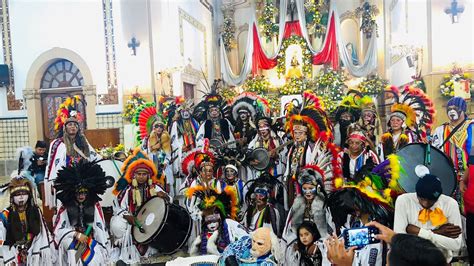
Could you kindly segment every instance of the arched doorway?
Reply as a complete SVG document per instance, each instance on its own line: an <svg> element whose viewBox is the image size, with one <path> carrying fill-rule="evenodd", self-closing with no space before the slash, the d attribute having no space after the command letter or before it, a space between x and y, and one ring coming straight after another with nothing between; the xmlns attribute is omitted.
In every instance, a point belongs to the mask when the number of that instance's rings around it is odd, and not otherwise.
<svg viewBox="0 0 474 266"><path fill-rule="evenodd" d="M44 139L47 141L51 141L56 137L56 133L54 129L55 124L56 112L62 102L68 97L79 95L83 100L82 88L84 85L84 79L79 69L71 61L64 59L57 59L50 64L43 73L40 83L41 104L42 108L43 126ZM84 102L79 102L77 108L77 109L85 118L86 112ZM86 119L80 123L81 130L87 129Z"/></svg>

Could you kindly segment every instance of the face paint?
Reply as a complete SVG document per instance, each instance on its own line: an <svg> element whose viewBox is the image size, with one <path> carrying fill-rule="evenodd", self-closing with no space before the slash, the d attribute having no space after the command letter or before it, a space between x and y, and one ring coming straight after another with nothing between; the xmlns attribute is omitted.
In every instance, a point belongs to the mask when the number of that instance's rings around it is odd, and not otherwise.
<svg viewBox="0 0 474 266"><path fill-rule="evenodd" d="M183 119L187 119L190 118L190 115L189 111L185 110L186 111L182 111L181 114L183 118Z"/></svg>
<svg viewBox="0 0 474 266"><path fill-rule="evenodd" d="M29 195L27 194L21 194L23 195L19 195L13 196L13 200L14 204L18 205L16 206L21 206L25 205L28 199Z"/></svg>
<svg viewBox="0 0 474 266"><path fill-rule="evenodd" d="M455 121L459 119L459 115L457 111L455 110L449 110L447 113L449 118L451 121Z"/></svg>
<svg viewBox="0 0 474 266"><path fill-rule="evenodd" d="M211 232L213 232L217 230L218 229L219 223L217 222L213 222L208 224L207 225L207 229Z"/></svg>

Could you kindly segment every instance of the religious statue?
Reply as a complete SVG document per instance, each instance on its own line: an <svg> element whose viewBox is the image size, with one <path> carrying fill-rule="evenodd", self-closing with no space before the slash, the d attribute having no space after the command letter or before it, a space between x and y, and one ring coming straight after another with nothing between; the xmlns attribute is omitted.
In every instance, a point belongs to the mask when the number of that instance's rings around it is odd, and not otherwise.
<svg viewBox="0 0 474 266"><path fill-rule="evenodd" d="M291 66L288 70L286 77L287 79L294 78L300 78L302 77L302 73L300 63L297 57L297 55L296 51L295 51L292 56L291 61Z"/></svg>

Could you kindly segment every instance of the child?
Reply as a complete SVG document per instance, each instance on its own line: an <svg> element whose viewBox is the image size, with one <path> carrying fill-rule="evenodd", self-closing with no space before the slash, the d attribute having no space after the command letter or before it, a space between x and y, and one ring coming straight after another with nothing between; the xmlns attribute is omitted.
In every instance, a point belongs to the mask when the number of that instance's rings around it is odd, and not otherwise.
<svg viewBox="0 0 474 266"><path fill-rule="evenodd" d="M286 263L293 265L309 266L318 265L322 265L322 257L321 252L318 248L317 242L321 237L315 223L307 221L304 221L297 229L297 238L288 246L286 256Z"/></svg>

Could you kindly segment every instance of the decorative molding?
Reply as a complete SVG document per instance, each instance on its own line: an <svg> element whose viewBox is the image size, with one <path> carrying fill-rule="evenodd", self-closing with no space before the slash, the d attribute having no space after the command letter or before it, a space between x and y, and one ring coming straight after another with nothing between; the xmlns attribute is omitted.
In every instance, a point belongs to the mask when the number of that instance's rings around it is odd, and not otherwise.
<svg viewBox="0 0 474 266"><path fill-rule="evenodd" d="M1 14L0 21L2 29L2 42L3 50L4 64L8 65L9 69L9 74L10 84L7 88L7 106L9 111L18 110L25 110L24 99L16 99L15 93L14 70L13 68L11 38L10 28L9 11L9 0L1 0Z"/></svg>
<svg viewBox="0 0 474 266"><path fill-rule="evenodd" d="M40 98L40 91L38 89L30 88L27 88L23 89L23 96L26 101L31 100L39 100Z"/></svg>
<svg viewBox="0 0 474 266"><path fill-rule="evenodd" d="M345 12L340 15L340 21L342 22L343 20L350 19L356 20L358 23L359 19L359 18L356 13L357 12L351 11L350 10Z"/></svg>
<svg viewBox="0 0 474 266"><path fill-rule="evenodd" d="M202 77L201 72L198 70L193 68L191 64L187 64L183 70L182 69L181 76L182 82L185 82L190 84L197 85Z"/></svg>
<svg viewBox="0 0 474 266"><path fill-rule="evenodd" d="M212 17L214 16L213 8L212 4L207 1L209 0L200 0L200 3L210 12Z"/></svg>
<svg viewBox="0 0 474 266"><path fill-rule="evenodd" d="M86 85L82 87L82 91L84 96L95 96L97 95L96 86L94 85Z"/></svg>
<svg viewBox="0 0 474 266"><path fill-rule="evenodd" d="M204 36L203 40L204 42L204 72L208 74L207 45L207 34L205 26L203 24L180 8L178 8L179 16L179 26L180 48L180 53L183 58L184 56L184 39L183 22L186 21L196 28L198 30L202 32Z"/></svg>
<svg viewBox="0 0 474 266"><path fill-rule="evenodd" d="M118 89L117 76L116 61L115 50L114 33L114 29L112 7L112 0L102 0L103 15L104 23L104 33L105 41L106 61L107 85L107 94L102 94L98 95L98 105L105 105L118 104Z"/></svg>

